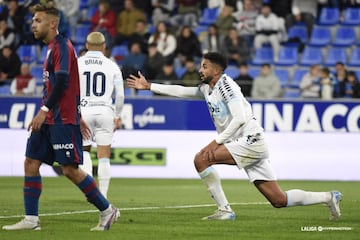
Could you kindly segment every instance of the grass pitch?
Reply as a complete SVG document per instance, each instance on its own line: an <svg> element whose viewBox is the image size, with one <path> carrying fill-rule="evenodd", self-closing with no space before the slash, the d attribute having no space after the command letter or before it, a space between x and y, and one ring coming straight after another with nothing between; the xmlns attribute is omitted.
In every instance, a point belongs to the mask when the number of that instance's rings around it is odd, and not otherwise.
<svg viewBox="0 0 360 240"><path fill-rule="evenodd" d="M279 181L283 190L297 188L312 191L326 191L336 189L343 193L343 199L341 203L342 216L339 221L332 222L328 221L329 212L326 206L319 205L278 209L272 208L258 191L248 181L236 180L223 180L223 188L237 215L236 221L201 221L202 217L212 214L216 208L201 180L151 179L112 179L108 197L112 203L121 209L121 217L118 222L114 224L108 232L90 232L89 229L97 224L98 214L93 206L86 202L81 192L64 177L56 178L43 178L43 191L40 202L41 223L42 231L8 231L0 230L0 240L24 240L41 239L48 240L117 239L145 239L149 240L168 239L266 239L359 239L360 229L360 215L359 206L360 200L359 182L292 181ZM23 181L22 177L1 177L0 182L0 226L14 223L21 219L23 214L22 187Z"/></svg>

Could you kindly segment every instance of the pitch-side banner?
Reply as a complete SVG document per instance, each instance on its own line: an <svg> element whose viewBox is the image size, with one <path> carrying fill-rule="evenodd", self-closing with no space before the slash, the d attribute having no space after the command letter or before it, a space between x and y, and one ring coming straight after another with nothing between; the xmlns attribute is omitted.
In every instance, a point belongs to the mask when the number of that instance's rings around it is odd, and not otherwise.
<svg viewBox="0 0 360 240"><path fill-rule="evenodd" d="M250 100L255 116L262 125L266 131L294 132L360 132L360 101L348 101L344 100L338 101L254 101ZM201 100L190 100L166 98L148 99L139 99L127 98L125 102L122 118L125 129L156 130L215 130L209 115L206 103ZM40 107L41 99L37 98L28 98L10 97L8 98L0 98L0 128L22 129L26 127Z"/></svg>

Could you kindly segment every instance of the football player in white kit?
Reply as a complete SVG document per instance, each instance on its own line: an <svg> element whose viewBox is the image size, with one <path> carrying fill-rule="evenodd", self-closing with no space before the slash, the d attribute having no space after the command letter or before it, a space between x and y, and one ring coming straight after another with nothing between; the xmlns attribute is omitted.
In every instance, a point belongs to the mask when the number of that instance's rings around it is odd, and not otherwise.
<svg viewBox="0 0 360 240"><path fill-rule="evenodd" d="M120 128L121 124L120 116L124 102L124 90L122 73L117 64L103 55L106 47L105 38L103 34L99 32L91 32L87 37L86 45L87 51L85 55L78 58L79 75L80 81L81 109L82 117L90 128L92 133L92 139L83 139L84 150L83 157L83 165L79 166L89 174L92 175L92 161L90 156L90 152L92 141L95 141L97 146L98 167L97 171L100 191L106 198L108 190L111 176L110 169L110 157L111 145L113 138L114 130ZM112 101L114 91L115 89L115 110L114 112Z"/></svg>
<svg viewBox="0 0 360 240"><path fill-rule="evenodd" d="M131 75L127 80L128 86L138 89L147 89L159 94L181 97L199 97L205 99L217 132L217 137L197 153L194 160L195 167L217 205L218 209L211 215L203 218L203 220L233 220L236 216L229 203L223 191L220 178L212 164L220 164L237 165L238 169L244 169L250 180L275 208L317 204L326 204L330 210L330 220L334 220L340 217L340 207L341 193L337 191L323 192L309 192L297 189L283 191L279 186L275 175L268 158L268 148L265 141L263 130L254 117L249 103L244 97L239 86L228 76L224 72L227 66L227 60L219 53L210 52L204 55L201 64L199 71L202 83L197 87L185 87L178 85L166 85L149 83L139 71L139 76Z"/></svg>

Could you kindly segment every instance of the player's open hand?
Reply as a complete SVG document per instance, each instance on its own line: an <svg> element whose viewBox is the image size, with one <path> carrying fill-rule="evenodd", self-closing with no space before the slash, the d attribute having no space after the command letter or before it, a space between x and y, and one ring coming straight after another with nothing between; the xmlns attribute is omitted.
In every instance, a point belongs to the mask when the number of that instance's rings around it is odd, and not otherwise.
<svg viewBox="0 0 360 240"><path fill-rule="evenodd" d="M141 73L139 70L138 73L139 77L136 76L132 74L127 79L127 85L132 88L134 88L140 90L150 90L150 85L151 85L145 78Z"/></svg>
<svg viewBox="0 0 360 240"><path fill-rule="evenodd" d="M35 131L39 131L41 127L45 120L46 116L46 112L42 110L39 110L39 111L33 119L28 126L28 131L30 130Z"/></svg>

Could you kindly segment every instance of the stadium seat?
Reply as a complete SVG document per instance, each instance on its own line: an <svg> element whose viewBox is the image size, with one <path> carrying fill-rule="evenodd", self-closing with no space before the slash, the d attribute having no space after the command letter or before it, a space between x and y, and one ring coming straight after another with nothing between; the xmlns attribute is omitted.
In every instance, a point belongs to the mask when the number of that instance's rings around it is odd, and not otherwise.
<svg viewBox="0 0 360 240"><path fill-rule="evenodd" d="M36 85L42 85L43 83L43 66L41 65L35 65L31 67L30 72L32 76L36 79Z"/></svg>
<svg viewBox="0 0 360 240"><path fill-rule="evenodd" d="M308 45L311 46L324 47L329 44L331 43L331 32L330 28L323 26L317 26L313 28L311 36Z"/></svg>
<svg viewBox="0 0 360 240"><path fill-rule="evenodd" d="M17 49L17 53L21 61L27 63L31 63L29 64L36 62L38 53L38 45L22 45Z"/></svg>
<svg viewBox="0 0 360 240"><path fill-rule="evenodd" d="M348 47L355 43L356 41L356 35L355 31L353 27L349 27L341 26L337 28L335 35L334 40L332 44L335 46L339 46L339 47L343 46L344 47Z"/></svg>
<svg viewBox="0 0 360 240"><path fill-rule="evenodd" d="M283 98L300 98L301 96L300 90L298 89L286 89L284 92Z"/></svg>
<svg viewBox="0 0 360 240"><path fill-rule="evenodd" d="M10 86L12 85L8 84L4 84L6 85L0 86L0 95L11 95Z"/></svg>
<svg viewBox="0 0 360 240"><path fill-rule="evenodd" d="M318 23L320 25L335 25L339 22L340 16L340 12L339 8L337 8L323 7L321 10Z"/></svg>
<svg viewBox="0 0 360 240"><path fill-rule="evenodd" d="M87 9L88 8L90 4L89 5L90 0L80 0L80 7L79 5L80 10L85 9Z"/></svg>
<svg viewBox="0 0 360 240"><path fill-rule="evenodd" d="M111 52L111 56L114 57L114 58L118 64L121 64L125 56L127 56L129 54L129 50L127 46L125 45L117 45L113 47Z"/></svg>
<svg viewBox="0 0 360 240"><path fill-rule="evenodd" d="M134 90L134 89L126 87L124 89L124 95L128 97L131 96L133 96Z"/></svg>
<svg viewBox="0 0 360 240"><path fill-rule="evenodd" d="M310 70L306 69L297 68L294 72L292 79L289 84L290 87L295 88L299 88L300 83L304 75Z"/></svg>
<svg viewBox="0 0 360 240"><path fill-rule="evenodd" d="M225 73L229 76L234 79L235 78L239 76L240 75L240 71L238 67L236 66L229 66L225 69Z"/></svg>
<svg viewBox="0 0 360 240"><path fill-rule="evenodd" d="M344 10L344 16L343 14L344 19L342 23L343 25L347 25L356 26L360 24L360 8L348 8Z"/></svg>
<svg viewBox="0 0 360 240"><path fill-rule="evenodd" d="M91 26L86 24L80 24L82 25L78 25L74 35L72 39L75 45L76 44L80 44L85 45L87 36L90 32Z"/></svg>
<svg viewBox="0 0 360 240"><path fill-rule="evenodd" d="M286 87L288 85L289 81L289 71L286 69L275 69L274 72L275 75L279 78L281 85L282 88Z"/></svg>
<svg viewBox="0 0 360 240"><path fill-rule="evenodd" d="M151 97L153 96L153 92L152 92L148 90L137 90L136 94L137 96L146 97Z"/></svg>
<svg viewBox="0 0 360 240"><path fill-rule="evenodd" d="M314 64L321 64L322 62L322 53L320 48L315 47L311 47L307 46L304 50L300 61L300 65L305 66L310 66Z"/></svg>
<svg viewBox="0 0 360 240"><path fill-rule="evenodd" d="M187 70L186 67L175 67L175 68L174 70L178 78L181 79L184 74Z"/></svg>
<svg viewBox="0 0 360 240"><path fill-rule="evenodd" d="M333 48L328 49L324 62L325 65L331 67L336 66L334 65L338 62L341 62L346 63L347 61L347 53L345 48L335 47L331 47Z"/></svg>
<svg viewBox="0 0 360 240"><path fill-rule="evenodd" d="M207 26L211 24L216 22L217 19L220 12L220 9L218 8L204 8L200 19L199 22L200 25L204 25Z"/></svg>
<svg viewBox="0 0 360 240"><path fill-rule="evenodd" d="M297 47L285 46L283 46L280 50L279 52L278 59L275 63L277 66L289 66L296 65L298 62L298 51Z"/></svg>
<svg viewBox="0 0 360 240"><path fill-rule="evenodd" d="M288 34L288 39L292 39L296 38L301 39L299 40L303 43L306 43L308 41L308 37L307 30L305 26L306 25L296 25L290 28L289 27Z"/></svg>
<svg viewBox="0 0 360 240"><path fill-rule="evenodd" d="M351 53L350 58L347 64L348 66L355 67L360 67L360 48L358 47L354 49L353 49Z"/></svg>
<svg viewBox="0 0 360 240"><path fill-rule="evenodd" d="M256 77L260 74L260 68L252 68L252 67L248 69L248 73L251 77L255 78Z"/></svg>
<svg viewBox="0 0 360 240"><path fill-rule="evenodd" d="M273 49L272 48L267 46L264 46L255 50L255 55L252 62L253 65L258 65L258 66L263 64L266 63L272 64L274 57Z"/></svg>
<svg viewBox="0 0 360 240"><path fill-rule="evenodd" d="M43 64L45 60L47 52L47 47L45 46L43 46L40 52L40 56L39 57L36 61L37 64Z"/></svg>

